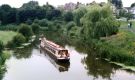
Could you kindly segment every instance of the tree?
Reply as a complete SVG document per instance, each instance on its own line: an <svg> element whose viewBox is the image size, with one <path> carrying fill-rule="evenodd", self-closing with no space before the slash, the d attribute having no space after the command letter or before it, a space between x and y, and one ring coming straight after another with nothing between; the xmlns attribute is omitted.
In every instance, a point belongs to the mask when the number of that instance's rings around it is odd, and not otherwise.
<svg viewBox="0 0 135 80"><path fill-rule="evenodd" d="M113 15L112 11L110 7L111 6L106 5L102 7L101 7L98 5L94 5L90 7L87 8L89 8L88 11L81 20L81 21L83 25L83 29L84 35L86 39L93 38L98 38L107 36L117 33L118 31L119 24L118 23Z"/></svg>
<svg viewBox="0 0 135 80"><path fill-rule="evenodd" d="M72 21L70 22L66 25L67 31L71 30L71 28L76 26L76 24Z"/></svg>
<svg viewBox="0 0 135 80"><path fill-rule="evenodd" d="M108 0L108 1L116 6L116 8L120 9L121 7L122 9L123 3L122 5L122 0Z"/></svg>
<svg viewBox="0 0 135 80"><path fill-rule="evenodd" d="M76 22L77 26L80 26L81 25L80 20L84 15L87 11L85 7L79 7L79 8L73 11L74 21Z"/></svg>
<svg viewBox="0 0 135 80"><path fill-rule="evenodd" d="M36 9L40 6L39 5L37 1L31 1L27 3L25 3L23 4L21 8L21 9L28 10Z"/></svg>
<svg viewBox="0 0 135 80"><path fill-rule="evenodd" d="M19 34L20 32L25 38L26 36L27 41L33 34L31 27L25 24L21 24L20 28L18 30Z"/></svg>
<svg viewBox="0 0 135 80"><path fill-rule="evenodd" d="M65 21L67 21L68 22L73 20L73 13L70 11L66 12L65 12L63 16Z"/></svg>
<svg viewBox="0 0 135 80"><path fill-rule="evenodd" d="M55 19L56 18L61 17L61 11L56 9L53 9L46 12L46 18L49 20Z"/></svg>
<svg viewBox="0 0 135 80"><path fill-rule="evenodd" d="M132 19L134 17L132 13L129 11L130 12L125 11L127 10L121 9L119 10L119 14L116 15L119 17L124 17L128 19L126 20Z"/></svg>
<svg viewBox="0 0 135 80"><path fill-rule="evenodd" d="M127 19L128 20L132 19L134 16L131 12L127 12L125 16Z"/></svg>
<svg viewBox="0 0 135 80"><path fill-rule="evenodd" d="M135 5L135 3L133 3L132 2L131 7L134 7Z"/></svg>
<svg viewBox="0 0 135 80"><path fill-rule="evenodd" d="M26 39L22 34L17 34L17 35L13 37L12 43L16 46L19 46L23 43L25 43Z"/></svg>
<svg viewBox="0 0 135 80"><path fill-rule="evenodd" d="M13 23L16 22L16 9L15 8L11 8L9 5L3 4L5 5L0 6L0 20L2 21L2 25L3 24Z"/></svg>
<svg viewBox="0 0 135 80"><path fill-rule="evenodd" d="M40 29L40 26L38 24L34 23L31 25L33 33L38 34Z"/></svg>
<svg viewBox="0 0 135 80"><path fill-rule="evenodd" d="M2 41L0 41L0 54L4 48L4 45Z"/></svg>

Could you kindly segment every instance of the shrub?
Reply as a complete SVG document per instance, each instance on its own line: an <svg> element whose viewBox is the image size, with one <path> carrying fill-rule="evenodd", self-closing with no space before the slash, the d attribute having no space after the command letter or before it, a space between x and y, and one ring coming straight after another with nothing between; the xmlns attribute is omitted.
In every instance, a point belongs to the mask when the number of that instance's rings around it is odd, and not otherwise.
<svg viewBox="0 0 135 80"><path fill-rule="evenodd" d="M12 41L15 46L19 46L23 43L25 43L26 39L22 34L17 34L13 39Z"/></svg>
<svg viewBox="0 0 135 80"><path fill-rule="evenodd" d="M20 32L25 38L26 36L27 41L30 37L31 36L33 35L32 28L25 24L21 24L21 26L18 30L19 34Z"/></svg>
<svg viewBox="0 0 135 80"><path fill-rule="evenodd" d="M39 20L39 25L42 26L46 26L44 27L48 26L48 20L46 19L42 19L44 20Z"/></svg>
<svg viewBox="0 0 135 80"><path fill-rule="evenodd" d="M2 41L0 41L0 54L4 48L4 45Z"/></svg>
<svg viewBox="0 0 135 80"><path fill-rule="evenodd" d="M14 48L16 46L13 42L12 40L10 41L8 41L6 45L7 48Z"/></svg>
<svg viewBox="0 0 135 80"><path fill-rule="evenodd" d="M34 23L31 25L33 33L38 34L40 29L40 26L38 24Z"/></svg>

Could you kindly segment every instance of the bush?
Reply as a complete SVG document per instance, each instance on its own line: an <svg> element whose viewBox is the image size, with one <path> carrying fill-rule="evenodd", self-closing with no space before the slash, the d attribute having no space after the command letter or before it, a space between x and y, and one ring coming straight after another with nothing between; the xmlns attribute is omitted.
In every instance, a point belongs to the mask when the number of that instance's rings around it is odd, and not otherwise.
<svg viewBox="0 0 135 80"><path fill-rule="evenodd" d="M18 30L19 34L20 32L25 38L26 36L27 41L30 37L31 36L33 35L32 28L25 24L21 24L21 26Z"/></svg>
<svg viewBox="0 0 135 80"><path fill-rule="evenodd" d="M40 26L44 26L44 27L48 26L48 20L46 19L42 19L44 20L39 20L39 24Z"/></svg>
<svg viewBox="0 0 135 80"><path fill-rule="evenodd" d="M72 21L70 22L66 25L68 31L72 29L71 28L76 26L75 22Z"/></svg>
<svg viewBox="0 0 135 80"><path fill-rule="evenodd" d="M14 44L12 40L10 41L8 41L6 45L7 48L15 48L16 45Z"/></svg>
<svg viewBox="0 0 135 80"><path fill-rule="evenodd" d="M40 29L40 26L38 24L34 23L31 25L33 33L38 34Z"/></svg>
<svg viewBox="0 0 135 80"><path fill-rule="evenodd" d="M13 39L11 43L12 44L16 46L19 46L23 43L25 43L26 39L22 34L17 34Z"/></svg>
<svg viewBox="0 0 135 80"><path fill-rule="evenodd" d="M135 59L133 55L126 51L122 49L115 46L109 44L105 42L99 42L94 44L96 44L96 50L97 52L98 50L97 55L102 58L106 58L110 60L111 61L123 63L127 65L135 66L133 65L135 65L134 61L135 63Z"/></svg>
<svg viewBox="0 0 135 80"><path fill-rule="evenodd" d="M4 47L4 45L2 41L0 41L0 53L3 51Z"/></svg>

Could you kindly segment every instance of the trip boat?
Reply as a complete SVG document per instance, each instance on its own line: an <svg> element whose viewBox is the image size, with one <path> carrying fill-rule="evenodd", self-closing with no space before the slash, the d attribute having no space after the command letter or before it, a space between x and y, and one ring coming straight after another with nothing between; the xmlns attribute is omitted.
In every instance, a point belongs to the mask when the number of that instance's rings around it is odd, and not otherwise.
<svg viewBox="0 0 135 80"><path fill-rule="evenodd" d="M46 39L47 38L44 37L40 38L40 47L45 50L46 50L58 61L69 61L70 60L70 56L67 49L63 48L62 46L58 45L55 43Z"/></svg>
<svg viewBox="0 0 135 80"><path fill-rule="evenodd" d="M42 50L44 49L40 48L40 53L42 54L43 53L48 60L48 62L49 60L51 64L52 63L55 68L60 72L64 72L69 70L70 64L70 62L69 61L64 63L59 61L57 61L53 58L52 54L51 56L50 53L46 50Z"/></svg>

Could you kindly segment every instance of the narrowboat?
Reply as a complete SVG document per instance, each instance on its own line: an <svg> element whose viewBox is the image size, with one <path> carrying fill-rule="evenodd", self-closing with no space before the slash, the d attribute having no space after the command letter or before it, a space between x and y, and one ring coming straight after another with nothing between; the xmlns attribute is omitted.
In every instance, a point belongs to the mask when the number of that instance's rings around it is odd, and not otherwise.
<svg viewBox="0 0 135 80"><path fill-rule="evenodd" d="M68 70L70 66L70 62L69 61L65 63L58 61L54 60L53 56L51 55L50 54L47 50L42 50L44 49L40 48L40 53L42 54L43 53L48 60L48 62L49 60L51 64L52 63L55 68L60 72L63 72L68 71Z"/></svg>
<svg viewBox="0 0 135 80"><path fill-rule="evenodd" d="M40 47L43 49L47 50L51 55L55 57L57 61L69 61L70 60L70 56L67 49L64 48L59 45L58 45L55 43L46 39L47 38L44 37L40 38Z"/></svg>

